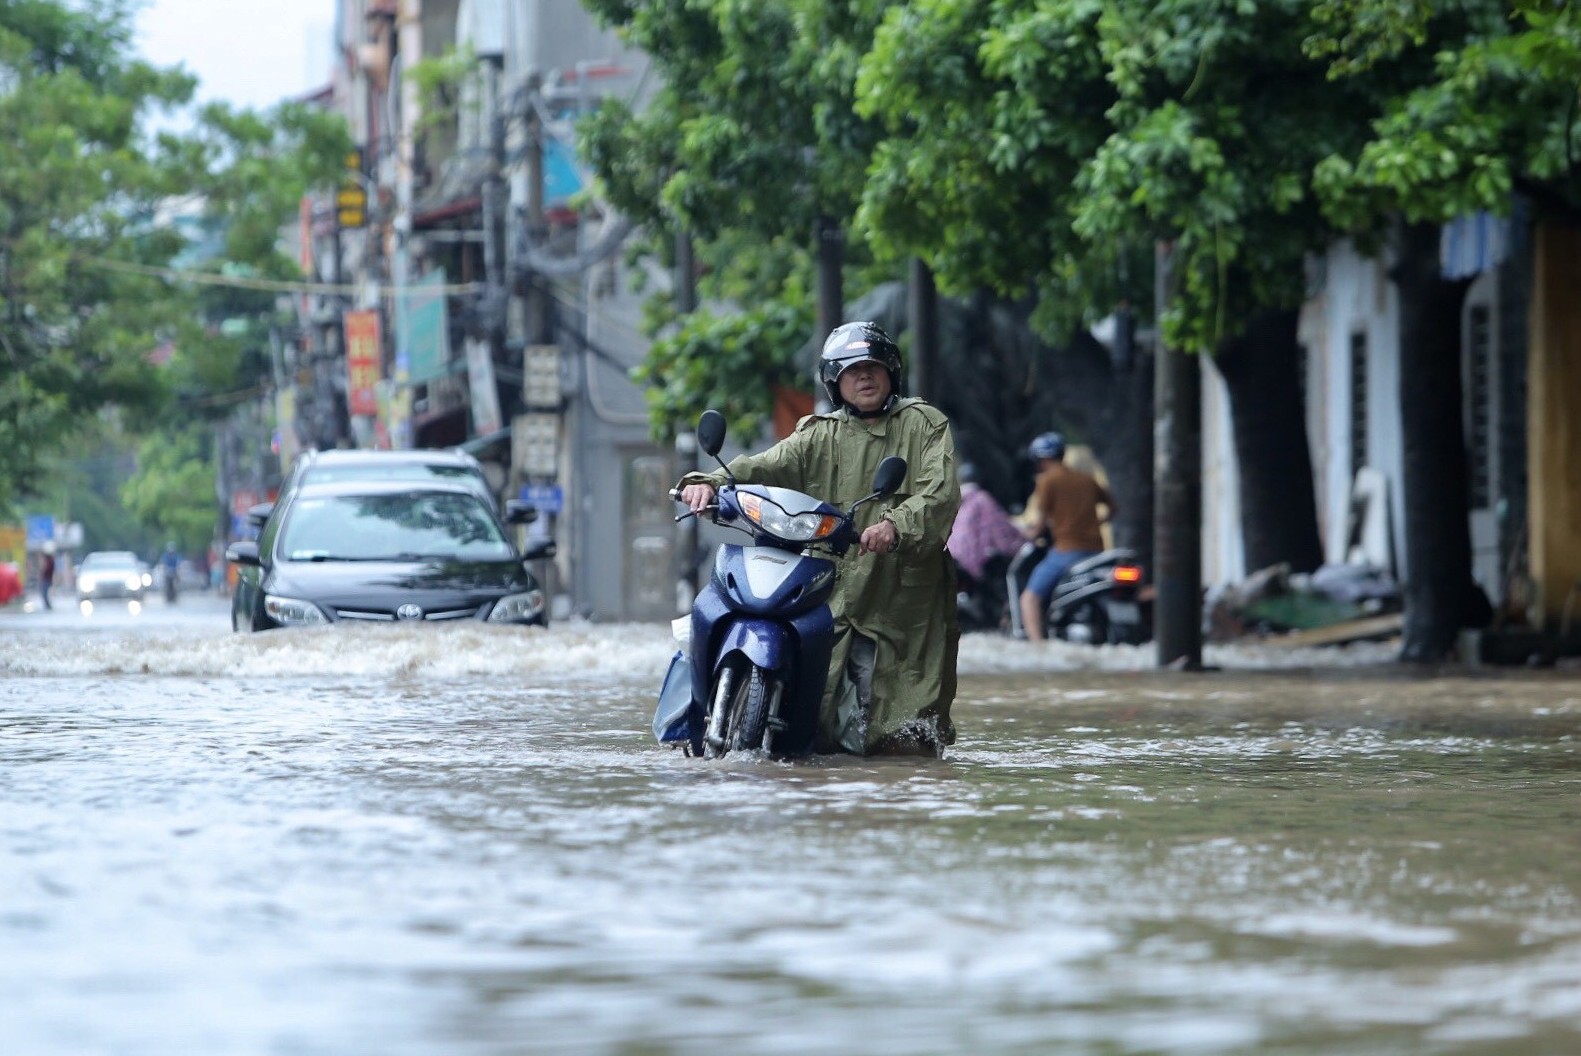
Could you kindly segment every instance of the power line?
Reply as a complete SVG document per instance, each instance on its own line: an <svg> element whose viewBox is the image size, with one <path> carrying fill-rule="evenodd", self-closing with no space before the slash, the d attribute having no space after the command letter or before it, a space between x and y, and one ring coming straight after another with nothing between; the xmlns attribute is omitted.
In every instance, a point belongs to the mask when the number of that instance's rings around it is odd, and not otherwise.
<svg viewBox="0 0 1581 1056"><path fill-rule="evenodd" d="M286 293L307 293L356 295L366 289L365 285L254 278L139 264L97 257L78 257L79 263L108 270L164 279L168 281ZM392 297L411 293L442 294L478 293L484 288L479 282L458 284L393 286L377 283L381 296Z"/></svg>

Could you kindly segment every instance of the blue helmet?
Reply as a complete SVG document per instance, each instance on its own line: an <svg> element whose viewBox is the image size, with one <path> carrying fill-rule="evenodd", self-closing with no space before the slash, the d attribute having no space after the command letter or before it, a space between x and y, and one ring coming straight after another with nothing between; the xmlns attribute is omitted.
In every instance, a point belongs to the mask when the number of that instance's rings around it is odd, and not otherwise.
<svg viewBox="0 0 1581 1056"><path fill-rule="evenodd" d="M1061 433L1051 431L1038 436L1029 444L1028 453L1033 460L1063 460L1067 444Z"/></svg>

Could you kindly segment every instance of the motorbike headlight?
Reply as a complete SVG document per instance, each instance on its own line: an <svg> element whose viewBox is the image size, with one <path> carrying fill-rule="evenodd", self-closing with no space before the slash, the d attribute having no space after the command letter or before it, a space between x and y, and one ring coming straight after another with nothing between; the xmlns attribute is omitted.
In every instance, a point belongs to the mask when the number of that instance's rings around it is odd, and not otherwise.
<svg viewBox="0 0 1581 1056"><path fill-rule="evenodd" d="M144 588L151 586L153 581L150 573L145 572L140 575L140 582Z"/></svg>
<svg viewBox="0 0 1581 1056"><path fill-rule="evenodd" d="M497 601L487 618L487 622L525 622L536 618L543 612L545 600L543 590L533 589L525 592L508 595Z"/></svg>
<svg viewBox="0 0 1581 1056"><path fill-rule="evenodd" d="M265 595L264 604L264 611L269 618L282 625L291 626L326 624L329 620L318 606L308 601L273 595Z"/></svg>
<svg viewBox="0 0 1581 1056"><path fill-rule="evenodd" d="M834 532L839 523L839 517L814 513L788 514L774 503L765 501L758 495L744 493L738 495L737 502L748 519L769 533L783 539L802 542L825 538Z"/></svg>

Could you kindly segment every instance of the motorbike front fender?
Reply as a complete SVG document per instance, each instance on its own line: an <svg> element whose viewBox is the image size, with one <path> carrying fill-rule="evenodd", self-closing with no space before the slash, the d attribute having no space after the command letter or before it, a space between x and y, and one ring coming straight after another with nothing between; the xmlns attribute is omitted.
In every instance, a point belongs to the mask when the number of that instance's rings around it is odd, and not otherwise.
<svg viewBox="0 0 1581 1056"><path fill-rule="evenodd" d="M735 622L726 630L719 643L715 656L715 674L732 653L739 652L751 663L767 671L778 671L789 665L795 646L794 634L789 626L778 622L743 619Z"/></svg>

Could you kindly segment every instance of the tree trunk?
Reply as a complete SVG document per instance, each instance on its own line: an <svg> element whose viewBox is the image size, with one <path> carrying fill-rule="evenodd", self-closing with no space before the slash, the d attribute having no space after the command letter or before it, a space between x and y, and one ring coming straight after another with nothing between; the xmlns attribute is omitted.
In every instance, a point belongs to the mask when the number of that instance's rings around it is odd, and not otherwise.
<svg viewBox="0 0 1581 1056"><path fill-rule="evenodd" d="M1468 463L1463 430L1463 401L1460 362L1460 315L1469 282L1444 280L1439 269L1437 227L1418 224L1403 228L1397 263L1391 273L1400 295L1400 400L1403 446L1403 495L1408 578L1403 587L1405 620L1401 660L1422 663L1438 662L1449 656L1461 627L1485 625L1491 615L1488 601L1472 578L1468 488Z"/></svg>
<svg viewBox="0 0 1581 1056"><path fill-rule="evenodd" d="M1242 527L1247 573L1287 562L1293 571L1310 572L1322 564L1323 554L1319 532L1297 336L1297 309L1263 312L1252 319L1242 335L1222 342L1214 359L1228 390L1239 475Z"/></svg>

